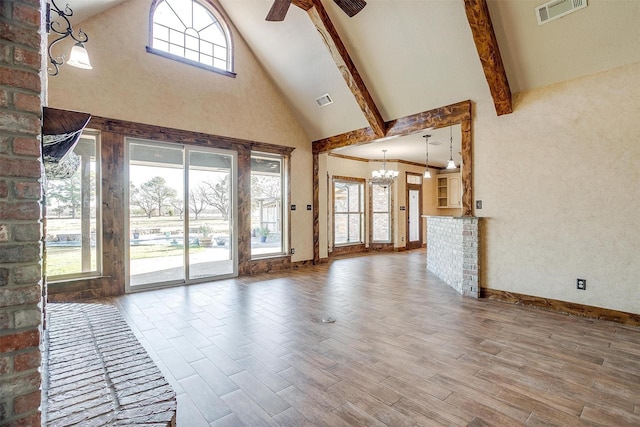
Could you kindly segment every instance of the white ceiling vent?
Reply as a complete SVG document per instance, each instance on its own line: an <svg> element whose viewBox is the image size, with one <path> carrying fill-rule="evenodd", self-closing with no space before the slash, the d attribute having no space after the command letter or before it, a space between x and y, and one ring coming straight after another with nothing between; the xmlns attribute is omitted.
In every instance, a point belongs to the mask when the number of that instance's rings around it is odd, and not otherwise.
<svg viewBox="0 0 640 427"><path fill-rule="evenodd" d="M553 20L564 16L568 14L584 8L587 6L587 0L553 0L535 8L537 20L539 25L544 24Z"/></svg>
<svg viewBox="0 0 640 427"><path fill-rule="evenodd" d="M315 99L316 102L319 107L323 107L333 103L333 101L329 94L327 93Z"/></svg>

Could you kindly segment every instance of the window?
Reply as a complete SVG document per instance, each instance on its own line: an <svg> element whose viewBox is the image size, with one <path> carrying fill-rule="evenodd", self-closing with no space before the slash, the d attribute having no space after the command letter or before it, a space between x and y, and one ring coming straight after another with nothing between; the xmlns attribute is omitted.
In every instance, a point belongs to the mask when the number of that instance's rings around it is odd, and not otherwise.
<svg viewBox="0 0 640 427"><path fill-rule="evenodd" d="M364 193L364 187L363 183L357 180L352 180L336 179L334 182L334 245L357 244L363 243L364 217L363 207Z"/></svg>
<svg viewBox="0 0 640 427"><path fill-rule="evenodd" d="M233 75L232 64L232 46L228 29L220 15L210 5L206 6L194 0L158 0L152 8L150 44L149 52L166 56L201 67Z"/></svg>
<svg viewBox="0 0 640 427"><path fill-rule="evenodd" d="M261 153L253 153L251 157L251 212L252 234L251 252L252 256L284 255L285 251L283 235L283 215L284 211L283 188L284 184L283 173L284 158L279 155L273 155Z"/></svg>
<svg viewBox="0 0 640 427"><path fill-rule="evenodd" d="M99 188L100 180L99 134L85 130L70 156L76 156L78 166L75 171L63 177L57 178L48 177L45 182L46 212L46 261L45 274L49 280L94 276L101 274L101 245L100 196Z"/></svg>
<svg viewBox="0 0 640 427"><path fill-rule="evenodd" d="M372 216L371 220L372 236L372 242L377 243L387 243L391 241L391 202L390 187L376 184L371 184L371 190Z"/></svg>

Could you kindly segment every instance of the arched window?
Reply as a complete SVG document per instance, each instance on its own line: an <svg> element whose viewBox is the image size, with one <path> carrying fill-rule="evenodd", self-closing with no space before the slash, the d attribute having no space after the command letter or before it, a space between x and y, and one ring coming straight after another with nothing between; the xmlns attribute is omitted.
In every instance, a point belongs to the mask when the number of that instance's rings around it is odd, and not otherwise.
<svg viewBox="0 0 640 427"><path fill-rule="evenodd" d="M233 75L232 44L229 29L216 9L207 3L201 3L195 0L155 0L152 5L150 19L151 23L149 52L168 57L225 74Z"/></svg>

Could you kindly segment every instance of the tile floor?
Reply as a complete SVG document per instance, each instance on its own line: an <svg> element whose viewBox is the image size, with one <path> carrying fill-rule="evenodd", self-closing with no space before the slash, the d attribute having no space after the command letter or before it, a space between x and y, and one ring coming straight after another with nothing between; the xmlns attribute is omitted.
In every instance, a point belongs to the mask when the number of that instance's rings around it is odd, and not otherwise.
<svg viewBox="0 0 640 427"><path fill-rule="evenodd" d="M425 251L415 251L336 259L329 264L278 273L131 294L109 300L116 305L178 394L178 427L221 426L301 425L328 426L353 425L391 426L416 425L640 425L640 330L616 324L568 316L491 301L462 297L425 270ZM336 319L335 323L321 322L328 316Z"/></svg>

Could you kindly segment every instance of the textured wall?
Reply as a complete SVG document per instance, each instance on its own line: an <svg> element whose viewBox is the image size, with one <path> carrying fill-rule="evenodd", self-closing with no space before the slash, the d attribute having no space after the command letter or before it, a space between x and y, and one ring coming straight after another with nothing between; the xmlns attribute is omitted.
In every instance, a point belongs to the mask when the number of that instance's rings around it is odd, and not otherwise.
<svg viewBox="0 0 640 427"><path fill-rule="evenodd" d="M40 134L42 113L40 92L42 86L40 46L40 3L36 1L16 1L0 2L0 113L0 425L40 426L40 362L42 282L41 277L41 209L39 203L41 196Z"/></svg>
<svg viewBox="0 0 640 427"><path fill-rule="evenodd" d="M289 108L234 27L231 27L234 43L236 77L233 78L187 65L146 52L145 47L148 43L148 23L150 2L136 0L125 2L81 24L81 28L91 37L86 46L94 69L89 71L63 66L60 75L49 80L48 106L88 112L93 115L124 120L275 144L296 147L292 155L291 203L301 206L312 204L312 179L309 172L312 168L311 145ZM292 245L296 250L293 261L313 258L312 223L312 211L298 210L292 213ZM68 47L60 47L60 53L64 52Z"/></svg>
<svg viewBox="0 0 640 427"><path fill-rule="evenodd" d="M496 289L636 313L640 313L640 155L640 64L635 64L515 96L514 114L496 117L491 104L477 104L474 126L474 167L475 199L483 199L483 210L476 210L476 215L487 217L483 227L484 249L483 286ZM587 291L576 290L576 278L587 278Z"/></svg>

